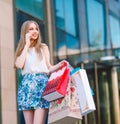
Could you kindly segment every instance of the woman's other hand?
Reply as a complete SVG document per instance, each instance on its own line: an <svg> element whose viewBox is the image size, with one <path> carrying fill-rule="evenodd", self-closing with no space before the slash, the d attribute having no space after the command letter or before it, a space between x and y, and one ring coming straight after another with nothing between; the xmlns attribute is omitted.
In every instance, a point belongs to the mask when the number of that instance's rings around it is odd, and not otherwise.
<svg viewBox="0 0 120 124"><path fill-rule="evenodd" d="M69 64L69 62L65 60L61 60L63 61L59 62L59 68L61 68L65 66L68 66Z"/></svg>

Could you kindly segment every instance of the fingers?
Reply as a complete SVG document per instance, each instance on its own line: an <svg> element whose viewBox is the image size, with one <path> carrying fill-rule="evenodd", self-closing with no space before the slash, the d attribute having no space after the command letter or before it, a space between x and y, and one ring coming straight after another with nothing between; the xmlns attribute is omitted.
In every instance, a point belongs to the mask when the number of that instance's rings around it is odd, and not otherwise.
<svg viewBox="0 0 120 124"><path fill-rule="evenodd" d="M62 60L60 63L60 68L65 67L63 66L68 66L69 64L69 62L65 60Z"/></svg>
<svg viewBox="0 0 120 124"><path fill-rule="evenodd" d="M30 46L30 44L31 34L29 33L28 32L25 36L25 40L27 45Z"/></svg>
<svg viewBox="0 0 120 124"><path fill-rule="evenodd" d="M63 65L67 65L68 67L69 63L69 62L65 60L63 60L62 63Z"/></svg>

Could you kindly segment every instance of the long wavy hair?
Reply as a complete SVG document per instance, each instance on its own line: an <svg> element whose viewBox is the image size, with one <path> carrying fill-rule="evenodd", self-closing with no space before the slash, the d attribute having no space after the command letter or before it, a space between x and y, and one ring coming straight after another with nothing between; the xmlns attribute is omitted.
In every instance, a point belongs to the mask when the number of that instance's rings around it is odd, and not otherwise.
<svg viewBox="0 0 120 124"><path fill-rule="evenodd" d="M39 33L38 37L34 43L33 46L34 46L37 53L39 54L40 53L40 49L42 46L42 40L41 33L39 27L39 25L37 24L38 23L32 20L27 20L29 21L26 21L22 24L21 29L20 35L20 39L15 53L15 61L17 57L21 55L21 53L23 50L26 43L25 38L26 33L28 32L29 26L32 22L33 23L35 24L37 28Z"/></svg>

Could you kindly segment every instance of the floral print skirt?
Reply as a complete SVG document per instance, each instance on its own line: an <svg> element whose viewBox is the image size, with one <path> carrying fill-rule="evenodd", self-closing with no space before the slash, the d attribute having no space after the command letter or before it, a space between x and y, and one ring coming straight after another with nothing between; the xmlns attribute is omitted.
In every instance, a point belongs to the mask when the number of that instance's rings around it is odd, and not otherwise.
<svg viewBox="0 0 120 124"><path fill-rule="evenodd" d="M20 111L24 110L28 110L40 108L49 108L49 102L42 98L42 94L46 85L48 81L48 76L45 74L40 73L38 74L26 74L24 75L22 80L18 87L18 108Z"/></svg>

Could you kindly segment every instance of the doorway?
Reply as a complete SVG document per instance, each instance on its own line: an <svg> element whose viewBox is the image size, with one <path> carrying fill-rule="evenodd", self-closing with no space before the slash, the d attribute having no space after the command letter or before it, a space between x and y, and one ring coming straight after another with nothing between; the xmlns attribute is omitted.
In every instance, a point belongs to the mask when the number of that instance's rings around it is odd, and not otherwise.
<svg viewBox="0 0 120 124"><path fill-rule="evenodd" d="M118 122L115 117L115 116L119 116L119 115L115 115L116 111L114 107L115 105L114 98L115 96L118 100L119 102L120 94L120 76L117 75L120 75L120 68L111 66L111 65L104 63L97 62L93 62L91 63L83 63L81 64L81 68L85 68L87 73L90 85L92 90L94 94L93 96L96 107L96 111L93 112L83 117L83 119L82 124L118 124ZM118 87L114 88L113 84L114 84L117 83L118 85ZM118 91L118 96L117 98L113 91L116 91L116 94ZM118 79L117 80L117 82L115 82L114 78ZM114 72L113 73L114 67L116 72ZM117 112L119 114L119 108ZM120 109L120 104L118 106ZM115 73L115 77L114 75Z"/></svg>

